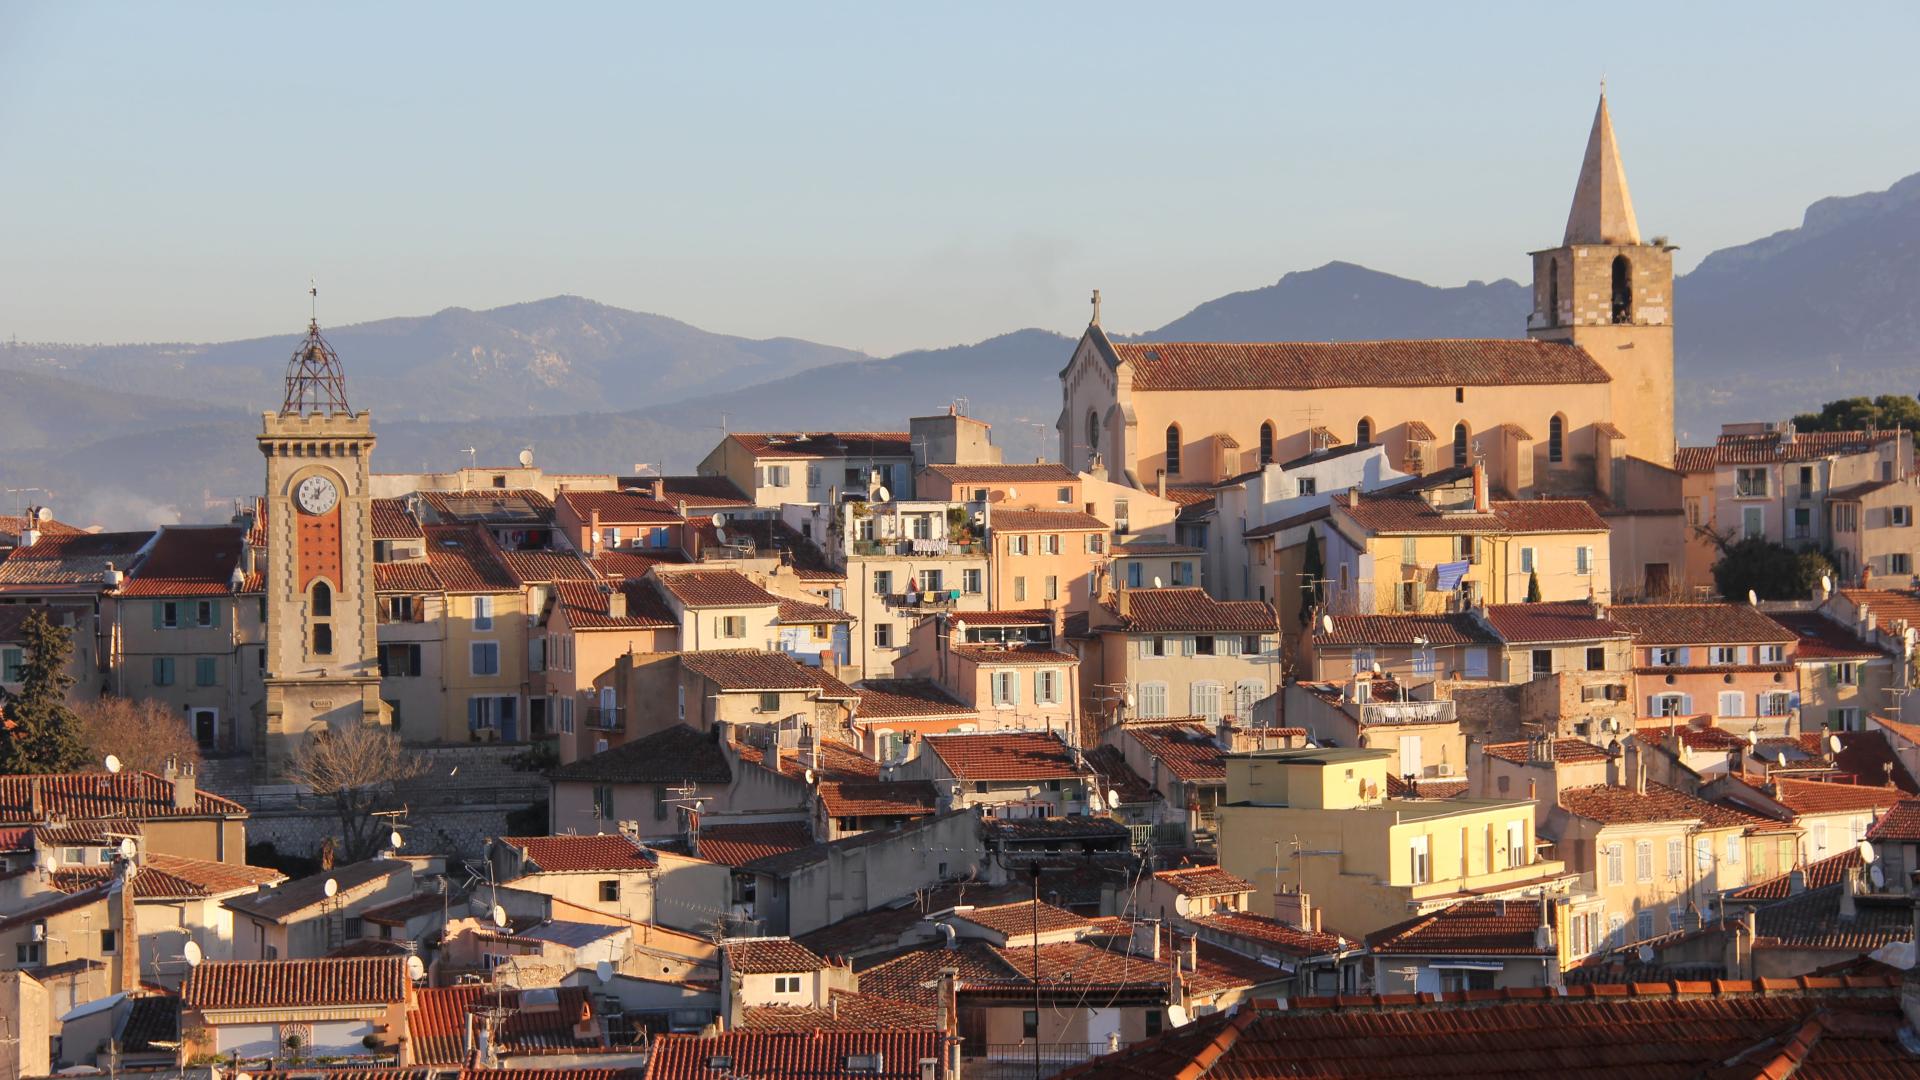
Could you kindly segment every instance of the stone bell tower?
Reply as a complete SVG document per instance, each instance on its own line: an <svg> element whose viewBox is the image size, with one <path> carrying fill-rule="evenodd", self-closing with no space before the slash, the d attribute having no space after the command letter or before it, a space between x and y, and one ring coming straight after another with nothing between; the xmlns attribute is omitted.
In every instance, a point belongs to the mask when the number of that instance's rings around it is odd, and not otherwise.
<svg viewBox="0 0 1920 1080"><path fill-rule="evenodd" d="M1673 295L1672 247L1661 237L1642 242L1604 93L1601 93L1561 246L1534 252L1534 302L1527 329L1531 338L1581 345L1612 377L1612 422L1626 437L1626 454L1670 466L1674 454Z"/></svg>
<svg viewBox="0 0 1920 1080"><path fill-rule="evenodd" d="M273 770L310 734L355 723L386 723L387 711L379 696L375 594L372 573L370 456L375 444L368 411L354 413L347 404L344 375L337 355L320 334L316 319L288 365L282 410L265 414L257 442L266 464L264 512L267 540L265 705L255 743L261 767Z"/></svg>

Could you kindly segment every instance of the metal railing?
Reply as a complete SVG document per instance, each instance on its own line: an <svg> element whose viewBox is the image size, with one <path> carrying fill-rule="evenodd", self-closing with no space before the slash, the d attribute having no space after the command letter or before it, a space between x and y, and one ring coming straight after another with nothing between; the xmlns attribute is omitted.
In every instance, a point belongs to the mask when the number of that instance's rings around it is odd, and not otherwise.
<svg viewBox="0 0 1920 1080"><path fill-rule="evenodd" d="M616 731L623 729L622 719L623 707L603 707L596 704L586 707L586 723L589 728L601 730Z"/></svg>
<svg viewBox="0 0 1920 1080"><path fill-rule="evenodd" d="M1033 1042L977 1044L963 1048L963 1057L966 1063L965 1074L970 1080L1042 1080L1094 1058L1126 1048L1125 1041L1104 1041L1093 1043L1066 1043L1044 1042L1040 1046L1037 1072Z"/></svg>

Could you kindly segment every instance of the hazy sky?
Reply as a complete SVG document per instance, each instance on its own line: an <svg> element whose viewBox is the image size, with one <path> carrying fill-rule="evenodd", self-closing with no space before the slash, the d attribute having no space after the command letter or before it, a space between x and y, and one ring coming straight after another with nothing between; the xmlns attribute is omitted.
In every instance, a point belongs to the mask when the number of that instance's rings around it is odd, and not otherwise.
<svg viewBox="0 0 1920 1080"><path fill-rule="evenodd" d="M1109 327L1148 330L1208 299L1339 258L1442 284L1525 274L1525 251L1558 242L1601 75L1605 75L1642 229L1680 243L1685 267L1713 249L1794 225L1811 199L1881 188L1920 167L1920 5L1703 4L1470 5L918 4L99 4L0 0L0 335L28 341L218 340L300 329L313 275L329 325L574 293L747 336L793 335L882 353L970 341L1030 324L1077 332L1099 286Z"/></svg>

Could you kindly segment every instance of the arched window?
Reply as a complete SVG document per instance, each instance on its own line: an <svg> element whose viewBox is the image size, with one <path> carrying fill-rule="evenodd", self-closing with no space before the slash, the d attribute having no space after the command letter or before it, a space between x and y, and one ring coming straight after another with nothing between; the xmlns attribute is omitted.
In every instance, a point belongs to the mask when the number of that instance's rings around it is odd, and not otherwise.
<svg viewBox="0 0 1920 1080"><path fill-rule="evenodd" d="M1612 321L1617 324L1627 323L1631 321L1632 313L1632 298L1631 265L1627 257L1623 255L1616 257L1612 265Z"/></svg>
<svg viewBox="0 0 1920 1080"><path fill-rule="evenodd" d="M1546 325L1556 327L1559 323L1559 289L1557 265L1557 260L1550 259L1548 267Z"/></svg>
<svg viewBox="0 0 1920 1080"><path fill-rule="evenodd" d="M1098 412L1090 410L1087 418L1086 429L1086 439L1089 458L1100 455L1100 424Z"/></svg>
<svg viewBox="0 0 1920 1080"><path fill-rule="evenodd" d="M1170 475L1178 475L1181 471L1181 435L1179 426L1170 424L1166 430L1165 471Z"/></svg>
<svg viewBox="0 0 1920 1080"><path fill-rule="evenodd" d="M1470 464L1469 451L1469 432L1466 424L1462 422L1457 424L1454 430L1453 447L1454 466L1458 467Z"/></svg>
<svg viewBox="0 0 1920 1080"><path fill-rule="evenodd" d="M1557 464L1562 462L1564 457L1564 433L1565 421L1563 415L1556 414L1550 419L1549 426L1548 449L1548 458L1551 463Z"/></svg>
<svg viewBox="0 0 1920 1080"><path fill-rule="evenodd" d="M330 588L324 581L314 583L311 593L310 615L318 617L330 616L332 594Z"/></svg>
<svg viewBox="0 0 1920 1080"><path fill-rule="evenodd" d="M1373 425L1370 418L1363 418L1358 421L1356 429L1356 443L1363 446L1372 444L1373 438Z"/></svg>
<svg viewBox="0 0 1920 1080"><path fill-rule="evenodd" d="M1262 466L1272 463L1274 459L1274 425L1270 422L1263 422L1259 430L1259 461Z"/></svg>

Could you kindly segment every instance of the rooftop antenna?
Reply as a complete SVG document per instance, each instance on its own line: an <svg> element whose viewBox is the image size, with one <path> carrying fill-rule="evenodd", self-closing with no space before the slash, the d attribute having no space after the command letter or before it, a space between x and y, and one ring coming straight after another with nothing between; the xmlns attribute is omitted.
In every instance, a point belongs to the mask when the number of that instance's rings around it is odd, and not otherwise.
<svg viewBox="0 0 1920 1080"><path fill-rule="evenodd" d="M471 445L460 452L469 456L470 461L469 468L477 468L477 448Z"/></svg>

